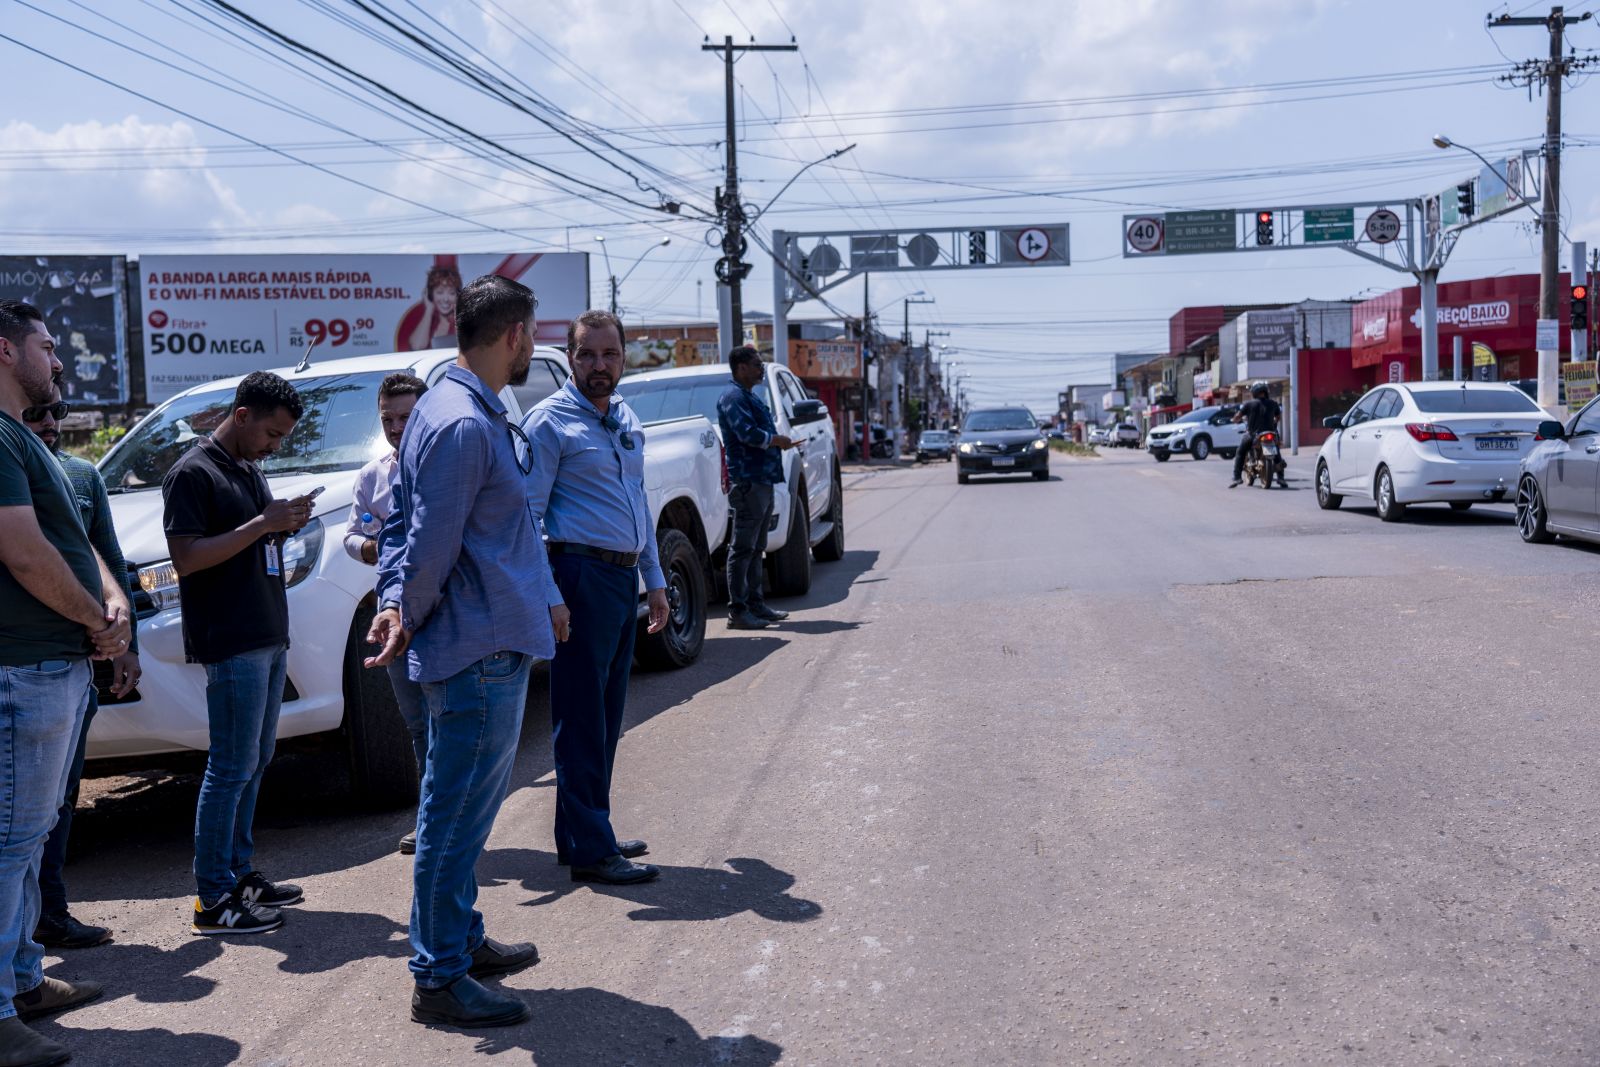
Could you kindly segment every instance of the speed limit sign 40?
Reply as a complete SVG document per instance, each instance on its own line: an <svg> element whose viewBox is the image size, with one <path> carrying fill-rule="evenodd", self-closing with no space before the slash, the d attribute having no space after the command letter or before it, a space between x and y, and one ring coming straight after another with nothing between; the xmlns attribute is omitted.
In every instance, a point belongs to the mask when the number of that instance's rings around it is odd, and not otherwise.
<svg viewBox="0 0 1600 1067"><path fill-rule="evenodd" d="M1139 217L1132 220L1126 232L1128 244L1134 250L1141 253L1148 253L1161 250L1164 243L1164 220L1159 217Z"/></svg>

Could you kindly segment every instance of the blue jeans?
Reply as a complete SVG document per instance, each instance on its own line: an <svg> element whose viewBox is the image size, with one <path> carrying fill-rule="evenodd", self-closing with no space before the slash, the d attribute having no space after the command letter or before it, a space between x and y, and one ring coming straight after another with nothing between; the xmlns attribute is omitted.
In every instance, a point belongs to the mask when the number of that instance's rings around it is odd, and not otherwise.
<svg viewBox="0 0 1600 1067"><path fill-rule="evenodd" d="M740 482L733 485L728 501L733 512L732 528L727 559L727 579L730 616L764 606L762 565L768 537L768 528L774 506L774 486L766 483Z"/></svg>
<svg viewBox="0 0 1600 1067"><path fill-rule="evenodd" d="M475 908L477 889L475 865L485 845L509 783L520 735L532 659L523 653L503 651L486 657L443 682L422 684L429 724L426 767L421 786L410 935L415 954L408 964L418 986L437 989L451 984L469 970L471 952L481 945L485 936L482 916Z"/></svg>
<svg viewBox="0 0 1600 1067"><path fill-rule="evenodd" d="M0 1020L16 1015L12 997L37 987L42 980L43 949L31 938L39 917L38 866L44 842L54 824L65 790L72 754L89 698L92 678L87 660L51 661L31 667L0 667Z"/></svg>
<svg viewBox="0 0 1600 1067"><path fill-rule="evenodd" d="M398 709L407 729L413 745L419 776L425 773L428 744L428 717L421 685L408 677L406 658L402 655L385 668L395 696Z"/></svg>
<svg viewBox="0 0 1600 1067"><path fill-rule="evenodd" d="M41 913L44 918L63 919L69 915L69 905L63 874L71 828L86 756L86 739L98 707L98 693L91 684L87 706L77 738L56 823L46 841L41 857L38 882L41 900Z"/></svg>
<svg viewBox="0 0 1600 1067"><path fill-rule="evenodd" d="M593 864L619 852L610 817L610 787L615 756L621 733L637 625L637 570L575 555L561 554L551 559L554 576L573 618L569 640L559 644L550 666L550 688L553 760L557 783L554 833L558 860L581 866Z"/></svg>
<svg viewBox="0 0 1600 1067"><path fill-rule="evenodd" d="M286 667L286 646L279 645L238 654L218 663L206 665L210 748L196 811L194 871L199 898L210 907L253 870L252 824L261 780L274 752Z"/></svg>

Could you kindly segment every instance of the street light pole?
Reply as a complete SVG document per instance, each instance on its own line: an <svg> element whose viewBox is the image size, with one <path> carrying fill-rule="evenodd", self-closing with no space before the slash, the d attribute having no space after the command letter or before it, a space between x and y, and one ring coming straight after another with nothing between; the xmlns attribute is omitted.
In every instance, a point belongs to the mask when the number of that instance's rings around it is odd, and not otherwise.
<svg viewBox="0 0 1600 1067"><path fill-rule="evenodd" d="M620 288L643 261L648 254L656 248L670 245L671 237L665 237L660 241L650 246L635 260L633 265L619 280L613 271L609 259L609 255L603 235L596 235L595 240L600 243L605 257L609 282L610 296L609 308L614 317L619 315L618 299Z"/></svg>

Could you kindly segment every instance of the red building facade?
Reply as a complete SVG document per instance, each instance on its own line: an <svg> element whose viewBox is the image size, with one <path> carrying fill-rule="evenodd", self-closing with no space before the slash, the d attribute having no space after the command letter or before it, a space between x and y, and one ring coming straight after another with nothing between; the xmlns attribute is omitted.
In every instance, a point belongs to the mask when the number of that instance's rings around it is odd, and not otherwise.
<svg viewBox="0 0 1600 1067"><path fill-rule="evenodd" d="M1480 377L1473 373L1473 345L1486 346L1493 359L1492 381L1535 377L1537 370L1535 334L1539 308L1539 275L1525 274L1440 283L1437 304L1440 372L1448 377L1452 366L1454 338L1462 338L1464 376ZM1391 291L1354 306L1351 311L1352 367L1365 373L1368 386L1391 380L1421 380L1420 288L1412 286ZM1568 274L1560 275L1558 307L1563 354L1567 353L1569 316Z"/></svg>

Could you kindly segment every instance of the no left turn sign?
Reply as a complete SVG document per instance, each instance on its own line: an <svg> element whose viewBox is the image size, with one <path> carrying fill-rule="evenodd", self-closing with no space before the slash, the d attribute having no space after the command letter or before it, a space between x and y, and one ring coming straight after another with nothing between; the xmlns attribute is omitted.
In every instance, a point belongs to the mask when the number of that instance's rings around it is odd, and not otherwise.
<svg viewBox="0 0 1600 1067"><path fill-rule="evenodd" d="M1028 262L1037 262L1043 260L1051 252L1051 242L1048 233L1043 229L1035 227L1022 230L1017 235L1016 246L1019 257Z"/></svg>
<svg viewBox="0 0 1600 1067"><path fill-rule="evenodd" d="M1126 235L1129 247L1140 253L1148 253L1161 249L1164 242L1164 219L1157 217L1139 217L1132 220L1127 230Z"/></svg>

